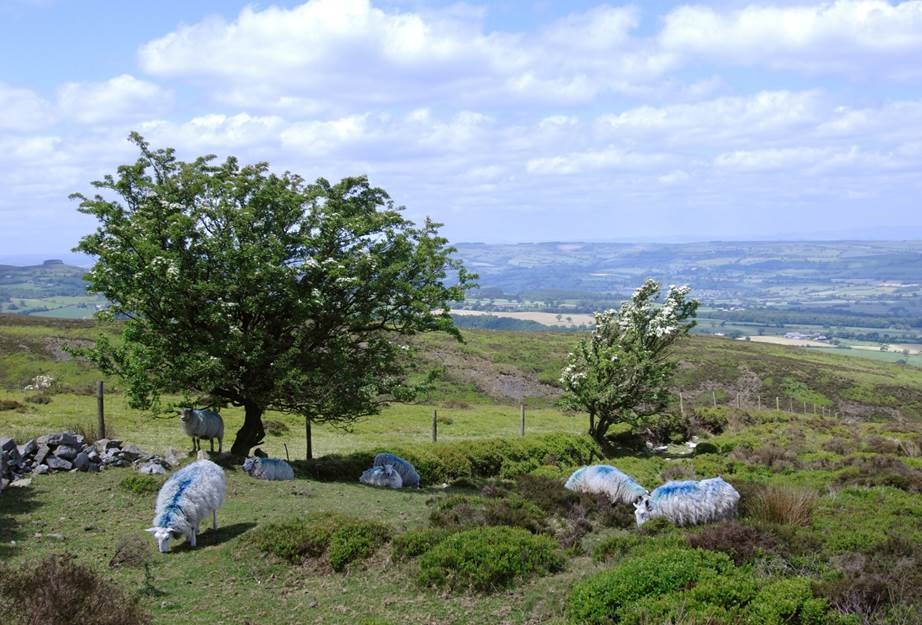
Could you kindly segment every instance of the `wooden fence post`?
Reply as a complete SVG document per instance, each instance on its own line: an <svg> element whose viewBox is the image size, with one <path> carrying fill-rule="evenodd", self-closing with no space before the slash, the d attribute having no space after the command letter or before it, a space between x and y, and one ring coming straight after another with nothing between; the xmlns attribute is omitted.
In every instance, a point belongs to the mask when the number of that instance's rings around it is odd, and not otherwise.
<svg viewBox="0 0 922 625"><path fill-rule="evenodd" d="M776 398L776 410L780 410L780 399L777 395Z"/></svg>
<svg viewBox="0 0 922 625"><path fill-rule="evenodd" d="M679 395L680 405L680 413L683 418L685 418L686 414L685 415L684 400L683 395L680 391Z"/></svg>
<svg viewBox="0 0 922 625"><path fill-rule="evenodd" d="M520 404L520 436L525 436L525 403Z"/></svg>
<svg viewBox="0 0 922 625"><path fill-rule="evenodd" d="M717 406L716 395L715 391L713 390L711 391L712 399L712 403L713 407L716 407Z"/></svg>
<svg viewBox="0 0 922 625"><path fill-rule="evenodd" d="M761 399L761 395L757 395L757 406L760 411L762 408Z"/></svg>
<svg viewBox="0 0 922 625"><path fill-rule="evenodd" d="M311 421L309 417L305 417L305 425L306 447L306 459L311 461L312 457L312 440Z"/></svg>
<svg viewBox="0 0 922 625"><path fill-rule="evenodd" d="M435 443L437 442L437 411L438 410L434 409L432 419L432 442Z"/></svg>
<svg viewBox="0 0 922 625"><path fill-rule="evenodd" d="M96 385L97 412L98 422L98 439L106 438L106 431L104 415L104 384L100 379Z"/></svg>

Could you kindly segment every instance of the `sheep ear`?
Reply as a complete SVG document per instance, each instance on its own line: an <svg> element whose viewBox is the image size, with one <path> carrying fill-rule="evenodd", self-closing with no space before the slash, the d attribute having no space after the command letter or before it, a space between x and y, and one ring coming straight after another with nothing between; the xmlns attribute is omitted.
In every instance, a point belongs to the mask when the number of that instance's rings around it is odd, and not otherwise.
<svg viewBox="0 0 922 625"><path fill-rule="evenodd" d="M145 530L146 532L155 533L157 532L159 528L157 527L150 527Z"/></svg>
<svg viewBox="0 0 922 625"><path fill-rule="evenodd" d="M633 502L633 504L635 508L636 509L640 508L643 502L642 500L637 500Z"/></svg>

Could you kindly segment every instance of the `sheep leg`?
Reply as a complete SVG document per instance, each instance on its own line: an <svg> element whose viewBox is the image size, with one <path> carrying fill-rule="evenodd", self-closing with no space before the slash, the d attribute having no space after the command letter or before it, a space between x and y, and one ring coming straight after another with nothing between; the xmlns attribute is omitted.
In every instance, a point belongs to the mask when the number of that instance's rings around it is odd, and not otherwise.
<svg viewBox="0 0 922 625"><path fill-rule="evenodd" d="M196 547L197 528L193 527L191 531L190 544L192 548Z"/></svg>
<svg viewBox="0 0 922 625"><path fill-rule="evenodd" d="M223 439L221 438L218 439L219 443L218 453L221 454L222 452Z"/></svg>
<svg viewBox="0 0 922 625"><path fill-rule="evenodd" d="M211 453L214 453L214 438L211 438L209 439L210 443L210 449Z"/></svg>
<svg viewBox="0 0 922 625"><path fill-rule="evenodd" d="M198 450L198 446L197 437L193 436L192 438L193 446L193 453L196 453Z"/></svg>
<svg viewBox="0 0 922 625"><path fill-rule="evenodd" d="M216 510L213 510L213 530L217 530L218 526L217 521L217 517Z"/></svg>

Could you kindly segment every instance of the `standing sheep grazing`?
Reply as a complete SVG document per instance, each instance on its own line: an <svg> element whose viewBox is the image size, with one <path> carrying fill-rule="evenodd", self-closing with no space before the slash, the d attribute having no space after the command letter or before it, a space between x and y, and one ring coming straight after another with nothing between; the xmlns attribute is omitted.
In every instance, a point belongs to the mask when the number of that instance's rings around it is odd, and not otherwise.
<svg viewBox="0 0 922 625"><path fill-rule="evenodd" d="M250 457L245 460L243 464L243 470L253 478L271 481L285 481L294 479L294 473L292 468L285 460L254 457Z"/></svg>
<svg viewBox="0 0 922 625"><path fill-rule="evenodd" d="M631 477L611 465L592 465L578 469L572 474L563 486L567 489L574 491L606 495L612 503L631 503L647 495L648 491Z"/></svg>
<svg viewBox="0 0 922 625"><path fill-rule="evenodd" d="M181 413L180 418L183 431L193 439L193 452L198 451L201 447L198 439L209 439L212 453L214 451L214 439L217 438L219 443L218 453L222 451L224 427L223 419L217 413L207 410L199 410L188 408L184 408Z"/></svg>
<svg viewBox="0 0 922 625"><path fill-rule="evenodd" d="M638 527L650 519L662 516L681 526L705 523L734 517L740 496L734 487L719 477L697 481L671 481L656 488L651 494L635 504L635 516Z"/></svg>
<svg viewBox="0 0 922 625"><path fill-rule="evenodd" d="M382 466L374 466L363 472L359 479L361 483L374 486L383 487L388 487L394 489L400 489L403 484L402 478L394 466L389 464Z"/></svg>
<svg viewBox="0 0 922 625"><path fill-rule="evenodd" d="M165 553L169 551L169 540L184 536L192 547L196 547L196 538L200 522L210 513L213 518L212 529L217 529L217 508L222 505L225 495L224 472L218 465L208 460L198 460L176 472L162 485L157 498L153 527L146 530L154 535L160 552Z"/></svg>
<svg viewBox="0 0 922 625"><path fill-rule="evenodd" d="M373 462L373 467L380 467L390 465L399 473L404 487L420 488L420 477L412 464L408 461L396 455L384 452L376 455Z"/></svg>

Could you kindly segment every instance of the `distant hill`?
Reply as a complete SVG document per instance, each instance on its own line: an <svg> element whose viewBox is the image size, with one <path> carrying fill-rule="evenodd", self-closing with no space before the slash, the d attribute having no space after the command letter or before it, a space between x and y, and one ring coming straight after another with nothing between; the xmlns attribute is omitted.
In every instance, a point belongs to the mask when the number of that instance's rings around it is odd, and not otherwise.
<svg viewBox="0 0 922 625"><path fill-rule="evenodd" d="M86 282L82 279L87 269L66 264L60 260L50 259L40 264L27 266L0 265L0 312L9 312L20 314L55 316L74 318L88 318L95 312L97 305L102 305L103 299L86 293Z"/></svg>

